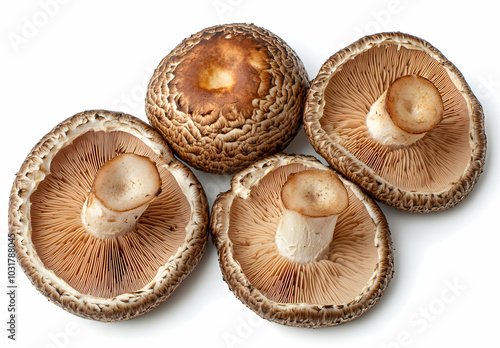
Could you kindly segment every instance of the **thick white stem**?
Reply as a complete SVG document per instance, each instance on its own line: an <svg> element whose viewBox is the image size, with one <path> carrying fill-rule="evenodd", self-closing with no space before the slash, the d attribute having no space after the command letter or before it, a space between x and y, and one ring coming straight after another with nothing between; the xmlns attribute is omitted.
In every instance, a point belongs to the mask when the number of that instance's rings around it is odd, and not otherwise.
<svg viewBox="0 0 500 348"><path fill-rule="evenodd" d="M88 232L99 238L103 239L116 237L122 235L135 229L138 219L147 208L149 204L144 205L128 211L117 212L107 208L92 192L87 199L82 212L83 222Z"/></svg>
<svg viewBox="0 0 500 348"><path fill-rule="evenodd" d="M303 264L324 259L331 243L338 215L334 215L323 217L314 217L306 216L289 209L285 208L283 217L279 225L276 233L275 242L279 252L293 262Z"/></svg>
<svg viewBox="0 0 500 348"><path fill-rule="evenodd" d="M161 180L154 162L145 157L133 154L123 154L105 163L96 175L92 188L82 208L82 222L87 231L96 237L101 239L112 238L122 235L135 229L137 222L142 214L161 191Z"/></svg>

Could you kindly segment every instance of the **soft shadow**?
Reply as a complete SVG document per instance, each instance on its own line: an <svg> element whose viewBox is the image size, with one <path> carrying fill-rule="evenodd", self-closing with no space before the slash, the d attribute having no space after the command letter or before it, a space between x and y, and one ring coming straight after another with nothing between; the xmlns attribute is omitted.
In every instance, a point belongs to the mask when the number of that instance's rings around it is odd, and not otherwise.
<svg viewBox="0 0 500 348"><path fill-rule="evenodd" d="M208 276L214 273L213 267L218 267L216 250L211 241L209 240L206 251L198 264L195 268L170 296L166 301L150 311L136 318L126 321L110 323L91 322L90 324L96 334L108 336L112 335L124 339L129 336L139 334L146 337L148 334L157 335L160 328L168 335L170 328L176 328L179 324L179 320L193 311L196 306L201 304L204 297L199 296L202 289L207 289Z"/></svg>
<svg viewBox="0 0 500 348"><path fill-rule="evenodd" d="M314 149L311 145L305 132L303 126L301 126L297 135L292 141L289 146L283 151L288 154L293 154L308 155L313 156L324 164L327 164L325 160L317 153L316 153Z"/></svg>

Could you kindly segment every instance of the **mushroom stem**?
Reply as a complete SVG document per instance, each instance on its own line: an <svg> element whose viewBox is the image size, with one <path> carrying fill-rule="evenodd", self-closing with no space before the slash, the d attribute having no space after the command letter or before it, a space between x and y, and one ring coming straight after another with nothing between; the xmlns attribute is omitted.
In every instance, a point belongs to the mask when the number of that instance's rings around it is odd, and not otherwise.
<svg viewBox="0 0 500 348"><path fill-rule="evenodd" d="M291 261L303 264L324 259L334 234L334 230L338 215L323 217L308 217L289 209L285 209L282 219L278 228L275 241L280 254L286 257Z"/></svg>
<svg viewBox="0 0 500 348"><path fill-rule="evenodd" d="M146 157L129 153L117 156L105 163L97 172L91 189L82 209L82 221L87 231L96 237L102 239L113 238L134 230L140 217L154 199L161 191L161 179L155 163Z"/></svg>
<svg viewBox="0 0 500 348"><path fill-rule="evenodd" d="M442 119L444 109L442 100L439 92L432 82L422 77L414 75L408 75L396 79L371 107L366 118L366 124L371 137L382 144L397 147L402 147L411 145L423 137L438 125Z"/></svg>
<svg viewBox="0 0 500 348"><path fill-rule="evenodd" d="M282 189L281 196L284 207L284 212L276 233L275 242L279 253L293 262L304 264L324 259L328 251L333 237L335 226L338 216L348 205L348 196L345 187L334 172L326 170L307 170L290 175Z"/></svg>

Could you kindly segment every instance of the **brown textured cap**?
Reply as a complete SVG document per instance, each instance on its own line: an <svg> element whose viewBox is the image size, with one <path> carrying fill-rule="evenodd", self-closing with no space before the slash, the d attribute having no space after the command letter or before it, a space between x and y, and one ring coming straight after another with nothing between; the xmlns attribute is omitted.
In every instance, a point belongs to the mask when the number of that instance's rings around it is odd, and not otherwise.
<svg viewBox="0 0 500 348"><path fill-rule="evenodd" d="M308 94L303 120L306 133L315 150L333 167L354 182L358 184L376 199L399 209L415 212L430 212L444 210L454 206L470 193L482 172L486 151L483 110L459 70L435 48L427 42L411 35L399 33L383 33L365 37L333 55L325 63L314 80ZM398 78L407 75L417 75L425 78L434 84L440 93L444 105L443 120L422 138L409 146L395 148L379 143L371 138L366 126L366 116L372 105L389 87Z"/></svg>
<svg viewBox="0 0 500 348"><path fill-rule="evenodd" d="M237 298L263 318L285 325L316 328L338 325L361 316L379 300L389 284L393 271L393 252L390 232L384 215L374 202L356 185L339 176L348 193L349 205L338 217L332 242L323 259L303 264L292 262L277 251L275 237L284 209L280 196L282 187L290 175L309 170L332 171L312 157L277 154L257 162L233 177L230 190L218 196L212 208L211 223L212 239L218 250L219 260L224 279Z"/></svg>
<svg viewBox="0 0 500 348"><path fill-rule="evenodd" d="M81 112L60 123L33 148L17 174L11 191L9 209L9 231L15 235L16 255L22 268L35 287L51 301L68 311L81 317L103 321L116 321L130 319L149 311L165 300L194 268L204 252L207 241L208 206L203 189L191 171L175 158L159 134L147 124L133 116L102 110ZM123 153L132 153L146 157L156 164L162 183L161 192L140 217L135 230L115 238L99 239L88 233L82 225L81 212L96 173L103 163Z"/></svg>
<svg viewBox="0 0 500 348"><path fill-rule="evenodd" d="M177 155L194 167L211 173L228 174L242 169L263 156L275 153L285 148L297 133L300 126L306 92L309 85L306 70L296 53L281 39L267 30L251 24L229 24L207 28L186 39L162 60L150 81L146 99L146 113L152 125L160 132Z"/></svg>

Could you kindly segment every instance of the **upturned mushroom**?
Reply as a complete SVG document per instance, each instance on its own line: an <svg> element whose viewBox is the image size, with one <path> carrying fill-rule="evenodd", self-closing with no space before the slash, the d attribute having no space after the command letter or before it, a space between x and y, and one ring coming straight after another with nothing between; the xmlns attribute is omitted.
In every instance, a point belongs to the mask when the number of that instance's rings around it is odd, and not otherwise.
<svg viewBox="0 0 500 348"><path fill-rule="evenodd" d="M374 198L399 209L415 212L431 212L444 210L453 207L470 193L482 172L486 150L486 140L482 107L458 69L435 48L426 41L407 34L397 33L384 33L365 37L333 55L322 67L313 82L308 94L303 120L306 133L315 150L334 168L367 191Z"/></svg>
<svg viewBox="0 0 500 348"><path fill-rule="evenodd" d="M233 177L230 190L218 196L212 208L211 227L213 241L217 248L223 277L237 298L263 318L285 325L316 328L338 325L361 316L379 300L389 284L393 271L393 251L389 229L383 214L374 202L354 184L341 177L312 157L279 154L257 162Z"/></svg>
<svg viewBox="0 0 500 348"><path fill-rule="evenodd" d="M191 171L175 158L159 134L148 125L133 116L101 110L81 112L60 123L33 148L17 174L11 191L9 209L9 229L15 236L16 255L22 268L35 287L50 300L66 310L81 317L103 321L115 321L131 319L150 310L166 300L182 281L194 268L204 252L207 241L208 206L203 189Z"/></svg>
<svg viewBox="0 0 500 348"><path fill-rule="evenodd" d="M299 57L284 41L269 31L251 24L229 24L207 28L184 40L161 61L149 83L146 100L146 113L151 124L161 133L176 155L193 167L210 173L227 174L237 172L264 156L273 154L284 149L298 132L302 119L303 105L309 84L307 74Z"/></svg>

